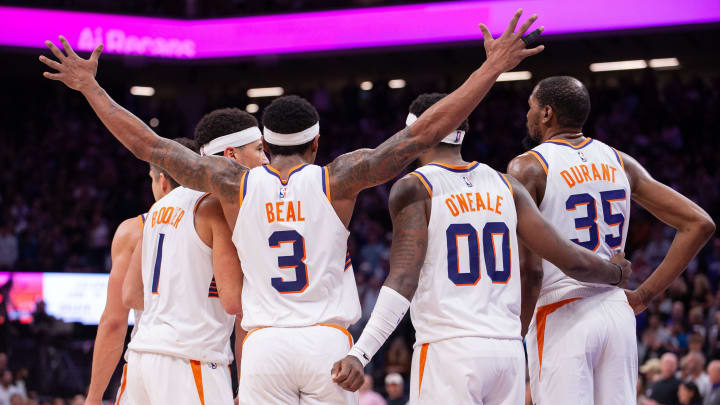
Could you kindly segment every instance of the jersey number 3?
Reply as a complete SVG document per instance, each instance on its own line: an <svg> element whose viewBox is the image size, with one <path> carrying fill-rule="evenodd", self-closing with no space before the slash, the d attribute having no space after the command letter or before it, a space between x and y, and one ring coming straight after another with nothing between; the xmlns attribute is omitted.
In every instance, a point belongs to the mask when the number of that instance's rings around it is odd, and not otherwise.
<svg viewBox="0 0 720 405"><path fill-rule="evenodd" d="M480 243L477 230L470 224L452 224L446 229L447 246L448 278L458 286L475 285L481 277L480 272ZM489 222L483 227L482 240L483 256L487 273L493 283L505 283L509 280L511 273L511 267L509 230L506 224L502 222ZM458 240L461 236L467 238L469 257L469 272L460 272L459 265ZM499 269L498 256L495 245L496 237L501 238L500 245L502 264Z"/></svg>
<svg viewBox="0 0 720 405"><path fill-rule="evenodd" d="M295 281L284 281L282 277L275 277L271 278L271 283L274 288L282 294L289 293L301 293L308 287L308 278L307 267L305 263L305 245L303 236L296 231L293 230L277 231L270 236L268 241L270 248L279 248L286 243L292 243L293 249L293 254L289 256L278 256L278 265L280 269L295 269Z"/></svg>

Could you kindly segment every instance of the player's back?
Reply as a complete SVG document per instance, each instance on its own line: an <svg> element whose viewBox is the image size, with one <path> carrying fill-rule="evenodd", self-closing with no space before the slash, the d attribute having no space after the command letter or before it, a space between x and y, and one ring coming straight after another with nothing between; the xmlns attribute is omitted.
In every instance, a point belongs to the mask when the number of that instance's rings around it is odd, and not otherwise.
<svg viewBox="0 0 720 405"><path fill-rule="evenodd" d="M130 350L163 354L193 360L223 364L229 364L232 360L229 341L235 318L224 311L219 301L213 278L212 249L201 240L195 229L195 207L206 194L178 186L152 206L143 229L142 256L142 275L144 291L144 309L135 335L129 345Z"/></svg>
<svg viewBox="0 0 720 405"><path fill-rule="evenodd" d="M520 278L518 273L519 265L516 230L517 218L511 185L503 175L483 164L475 163L460 167L430 163L414 171L431 195L431 211L428 226L428 246L417 289L411 304L411 316L416 332L416 345L457 337L471 336L502 339L520 339Z"/></svg>
<svg viewBox="0 0 720 405"><path fill-rule="evenodd" d="M547 179L544 196L539 207L542 214L567 238L607 259L611 257L614 250L624 250L630 212L630 188L621 157L615 149L597 140L587 138L577 146L563 140L549 140L528 152L536 157L547 173ZM538 307L572 297L590 296L617 288L605 285L582 283L567 276L551 263L543 260L544 278Z"/></svg>
<svg viewBox="0 0 720 405"><path fill-rule="evenodd" d="M304 164L293 168L286 179L281 179L279 172L269 165L252 169L243 176L241 187L241 204L233 236L243 268L244 275L242 328L249 331L261 327L301 327L319 324L334 324L345 328L359 319L360 307L357 289L347 253L347 240L349 233L337 215L331 203L328 169L316 165Z"/></svg>

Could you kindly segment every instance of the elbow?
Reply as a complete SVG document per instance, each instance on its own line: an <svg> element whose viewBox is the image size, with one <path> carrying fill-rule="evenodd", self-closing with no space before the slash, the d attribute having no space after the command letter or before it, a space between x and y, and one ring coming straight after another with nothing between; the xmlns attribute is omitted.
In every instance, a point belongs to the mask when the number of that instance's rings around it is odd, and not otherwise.
<svg viewBox="0 0 720 405"><path fill-rule="evenodd" d="M716 230L716 226L713 220L709 216L705 216L700 223L699 230L703 237L706 241L711 238L714 234Z"/></svg>
<svg viewBox="0 0 720 405"><path fill-rule="evenodd" d="M124 306L131 309L142 309L142 306L135 297L135 295L130 292L123 289L123 293L122 300Z"/></svg>
<svg viewBox="0 0 720 405"><path fill-rule="evenodd" d="M240 298L225 298L225 299L221 297L221 304L223 308L228 314L233 315L242 315L242 304Z"/></svg>

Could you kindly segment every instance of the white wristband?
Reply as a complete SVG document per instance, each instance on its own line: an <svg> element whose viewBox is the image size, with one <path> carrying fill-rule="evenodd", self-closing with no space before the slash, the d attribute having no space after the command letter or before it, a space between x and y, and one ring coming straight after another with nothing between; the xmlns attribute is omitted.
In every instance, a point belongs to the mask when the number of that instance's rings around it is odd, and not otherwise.
<svg viewBox="0 0 720 405"><path fill-rule="evenodd" d="M359 359L365 367L382 345L392 333L403 318L410 305L410 301L393 289L385 286L383 286L380 291L377 301L369 320L356 344L351 349L348 354L354 356Z"/></svg>

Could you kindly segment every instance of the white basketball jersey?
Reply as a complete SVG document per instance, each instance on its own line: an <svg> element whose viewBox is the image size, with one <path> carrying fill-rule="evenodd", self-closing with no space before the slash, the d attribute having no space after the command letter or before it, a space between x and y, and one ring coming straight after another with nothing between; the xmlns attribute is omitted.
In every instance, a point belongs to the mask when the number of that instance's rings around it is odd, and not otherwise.
<svg viewBox="0 0 720 405"><path fill-rule="evenodd" d="M244 271L242 328L248 331L260 327L301 327L319 324L334 324L345 328L358 320L361 313L357 289L347 249L348 232L331 205L328 168L305 164L293 168L286 179L281 179L279 173L269 165L252 169L243 176L241 186L241 204L233 236Z"/></svg>
<svg viewBox="0 0 720 405"><path fill-rule="evenodd" d="M235 317L226 313L220 304L213 276L212 250L199 237L195 229L194 220L195 206L206 194L178 186L152 206L144 226L142 248L142 276L144 287L144 310L137 326L137 331L128 346L130 350L163 354L194 360L224 364L232 363L232 353L230 349L230 338L234 325Z"/></svg>
<svg viewBox="0 0 720 405"><path fill-rule="evenodd" d="M577 146L563 140L550 140L527 152L536 157L547 173L547 180L544 196L539 208L544 217L555 226L560 233L575 243L592 251L609 260L615 250L624 250L630 214L630 188L621 157L615 149L597 140L588 138ZM542 260L544 274L539 305L544 305L564 299L580 296L588 296L618 287L580 282L569 277L548 261Z"/></svg>
<svg viewBox="0 0 720 405"><path fill-rule="evenodd" d="M411 303L411 318L416 331L416 345L457 337L472 336L503 339L520 339L521 326L520 322L521 298L518 249L516 232L517 218L511 186L505 176L483 164L474 162L466 166L452 166L436 163L427 164L413 172L427 188L431 196L431 211L428 226L428 246L417 289Z"/></svg>

